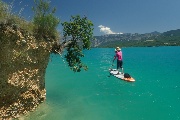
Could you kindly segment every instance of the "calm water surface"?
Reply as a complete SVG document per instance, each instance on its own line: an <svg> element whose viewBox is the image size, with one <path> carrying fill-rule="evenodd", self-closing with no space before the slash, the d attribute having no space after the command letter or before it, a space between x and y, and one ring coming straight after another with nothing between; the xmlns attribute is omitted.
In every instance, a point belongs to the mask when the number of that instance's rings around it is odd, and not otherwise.
<svg viewBox="0 0 180 120"><path fill-rule="evenodd" d="M52 55L46 71L46 82L47 98L46 102L39 106L39 108L34 112L22 118L26 120L180 120L180 76L179 78L180 70L180 47L139 47L135 48L122 48L124 63L124 70L134 77L137 81L132 83L123 81L109 75L108 70L111 66L114 53L114 48L95 48L85 52L85 58L83 58L83 62L88 65L89 70L78 73L71 72L65 63L64 65L63 59L58 55ZM114 68L116 67L114 63Z"/></svg>

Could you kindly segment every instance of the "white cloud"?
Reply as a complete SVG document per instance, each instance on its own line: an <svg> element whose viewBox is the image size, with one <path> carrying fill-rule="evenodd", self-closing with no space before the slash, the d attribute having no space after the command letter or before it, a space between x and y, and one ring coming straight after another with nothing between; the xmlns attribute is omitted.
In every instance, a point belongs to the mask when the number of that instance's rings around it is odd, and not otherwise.
<svg viewBox="0 0 180 120"><path fill-rule="evenodd" d="M106 34L114 34L113 30L112 32L111 29L108 27L106 27L102 25L97 26L100 28L100 32L102 32Z"/></svg>
<svg viewBox="0 0 180 120"><path fill-rule="evenodd" d="M102 32L106 34L124 34L120 32L120 33L113 32L110 28L102 25L97 26L100 28L100 32Z"/></svg>

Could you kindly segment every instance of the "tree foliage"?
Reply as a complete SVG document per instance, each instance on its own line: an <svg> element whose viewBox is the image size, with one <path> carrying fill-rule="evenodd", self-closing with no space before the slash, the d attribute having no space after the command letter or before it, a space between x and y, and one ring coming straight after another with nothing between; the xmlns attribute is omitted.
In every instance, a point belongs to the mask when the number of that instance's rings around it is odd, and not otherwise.
<svg viewBox="0 0 180 120"><path fill-rule="evenodd" d="M65 39L64 43L68 43L66 47L67 49L67 53L65 56L67 62L69 66L74 72L78 72L81 71L81 68L84 68L86 71L88 67L81 62L81 58L84 57L83 50L86 49L90 49L91 42L90 41L92 38L93 34L93 30L92 26L93 26L92 22L85 17L76 16L72 16L70 20L70 22L66 22L62 23L63 29L63 37L66 38L70 38L70 40ZM33 7L34 15L33 23L34 25L34 33L37 33L34 35L38 38L43 38L49 36L47 37L53 38L57 36L56 34L57 32L56 28L60 22L58 18L54 16L54 14L56 10L55 8L50 8L50 3L49 1L41 0L34 0L35 4L35 7ZM64 48L63 44L58 45L57 42L52 49L53 52L57 50L59 51L63 51L62 50L58 50L59 47L59 49Z"/></svg>
<svg viewBox="0 0 180 120"><path fill-rule="evenodd" d="M77 16L71 16L70 22L66 22L62 23L63 29L63 35L66 41L69 37L70 38L69 43L67 47L67 54L65 55L66 61L67 61L70 68L75 72L80 72L82 67L83 68L85 69L83 70L87 70L87 66L83 64L80 58L83 57L84 57L83 50L86 49L90 49L91 42L89 41L92 39L93 35L93 23L89 20L85 16L81 18L78 14Z"/></svg>
<svg viewBox="0 0 180 120"><path fill-rule="evenodd" d="M51 38L55 38L57 31L56 29L60 21L54 14L56 10L55 8L51 8L49 2L50 4L50 1L40 0L34 0L35 6L34 8L33 6L34 16L33 20L34 28L34 33L36 33L36 37L43 38L45 35L51 37Z"/></svg>

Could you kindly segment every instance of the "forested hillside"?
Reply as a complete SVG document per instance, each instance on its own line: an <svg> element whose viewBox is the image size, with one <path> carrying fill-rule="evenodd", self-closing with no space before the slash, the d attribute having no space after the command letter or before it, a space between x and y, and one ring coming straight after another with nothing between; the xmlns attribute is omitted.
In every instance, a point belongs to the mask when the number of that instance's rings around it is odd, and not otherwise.
<svg viewBox="0 0 180 120"><path fill-rule="evenodd" d="M95 41L94 39L92 47L114 47L118 46L123 47L144 47L161 46L180 46L180 29L176 29L178 30L171 30L163 33L155 32L143 34L137 34L139 33L133 34L128 33L124 34L116 34L100 36L95 36Z"/></svg>

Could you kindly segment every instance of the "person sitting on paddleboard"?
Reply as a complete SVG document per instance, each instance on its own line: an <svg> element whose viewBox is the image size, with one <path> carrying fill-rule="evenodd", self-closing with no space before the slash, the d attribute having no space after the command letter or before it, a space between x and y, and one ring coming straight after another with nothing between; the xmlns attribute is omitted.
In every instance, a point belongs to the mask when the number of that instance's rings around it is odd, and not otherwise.
<svg viewBox="0 0 180 120"><path fill-rule="evenodd" d="M123 66L122 56L122 52L120 48L118 47L117 46L115 50L116 52L116 53L113 60L113 63L116 58L117 60L117 67L118 73L116 74L120 74L119 71L120 68L122 72L123 75L123 69L122 64Z"/></svg>

